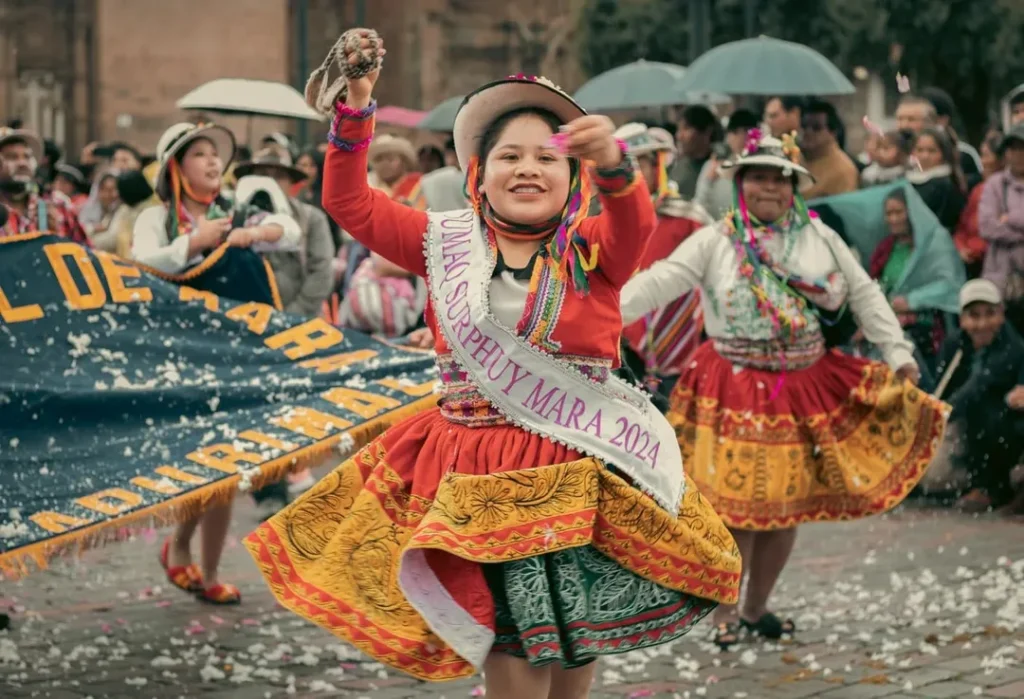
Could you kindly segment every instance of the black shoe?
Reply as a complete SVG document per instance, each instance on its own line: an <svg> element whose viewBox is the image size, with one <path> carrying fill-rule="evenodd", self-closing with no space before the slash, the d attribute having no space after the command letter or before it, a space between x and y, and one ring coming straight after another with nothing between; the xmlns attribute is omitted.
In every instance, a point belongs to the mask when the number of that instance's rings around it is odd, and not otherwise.
<svg viewBox="0 0 1024 699"><path fill-rule="evenodd" d="M5 613L0 613L0 631L8 629L10 625L10 616Z"/></svg>

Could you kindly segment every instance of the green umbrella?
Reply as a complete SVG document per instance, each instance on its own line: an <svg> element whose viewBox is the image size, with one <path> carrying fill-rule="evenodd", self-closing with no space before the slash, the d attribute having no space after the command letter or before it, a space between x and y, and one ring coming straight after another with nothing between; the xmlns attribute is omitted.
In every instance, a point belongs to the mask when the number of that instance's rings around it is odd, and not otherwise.
<svg viewBox="0 0 1024 699"><path fill-rule="evenodd" d="M687 72L683 65L641 60L611 69L592 78L575 93L574 98L586 109L592 111L609 111L668 106L676 104L711 103L723 103L731 101L726 95L715 93L677 95L672 88Z"/></svg>
<svg viewBox="0 0 1024 699"><path fill-rule="evenodd" d="M417 125L418 129L442 132L452 132L454 127L455 119L457 113L465 97L464 95L458 95L447 99L430 111Z"/></svg>
<svg viewBox="0 0 1024 699"><path fill-rule="evenodd" d="M685 76L674 86L677 96L688 92L717 90L734 95L830 95L851 94L855 92L853 84L827 59L816 51L804 45L763 36L723 44L701 55L687 70Z"/></svg>

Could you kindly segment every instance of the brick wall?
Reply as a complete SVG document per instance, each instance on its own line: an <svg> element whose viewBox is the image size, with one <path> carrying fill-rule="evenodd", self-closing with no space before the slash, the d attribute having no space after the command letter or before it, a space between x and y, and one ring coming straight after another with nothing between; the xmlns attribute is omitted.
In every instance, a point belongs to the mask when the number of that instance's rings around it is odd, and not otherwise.
<svg viewBox="0 0 1024 699"><path fill-rule="evenodd" d="M96 94L98 138L102 140L124 139L148 151L154 151L158 139L165 128L190 116L175 108L175 102L193 88L214 78L233 77L289 82L289 2L281 0L96 0ZM246 118L217 116L215 120L232 128L241 142L246 138ZM253 129L255 139L282 126L278 120L255 119ZM118 128L117 117L123 114L131 115L132 122L129 128Z"/></svg>

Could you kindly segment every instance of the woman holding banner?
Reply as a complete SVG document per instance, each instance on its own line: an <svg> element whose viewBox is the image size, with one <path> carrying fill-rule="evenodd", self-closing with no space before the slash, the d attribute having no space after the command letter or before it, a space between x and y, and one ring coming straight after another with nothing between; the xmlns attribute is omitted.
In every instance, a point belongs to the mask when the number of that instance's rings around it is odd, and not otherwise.
<svg viewBox="0 0 1024 699"><path fill-rule="evenodd" d="M246 543L282 605L332 631L376 659L425 680L447 680L485 670L488 699L586 698L598 656L656 645L680 637L719 602L735 602L740 562L727 530L684 476L673 432L645 395L613 376L621 327L617 292L631 275L656 224L651 199L607 118L588 115L565 93L545 79L518 75L483 86L467 97L456 118L454 139L473 209L429 214L403 206L370 189L365 174L376 104L370 97L385 50L374 32L354 29L343 35L307 87L307 99L334 115L323 196L326 208L352 236L391 261L427 280L431 293L426 317L434 333L442 384L439 407L393 427L247 538ZM343 67L343 98L324 81L334 59ZM600 197L604 213L587 217L593 195Z"/></svg>
<svg viewBox="0 0 1024 699"><path fill-rule="evenodd" d="M220 294L236 300L271 302L277 291L267 264L259 257L248 252L232 256L212 254L224 245L257 253L296 250L302 235L294 218L284 214L269 214L253 207L237 207L220 193L224 168L234 158L235 144L231 131L217 125L181 123L170 127L160 138L157 148L159 167L155 179L155 190L165 205L147 208L138 215L133 231L132 258L155 273L180 284L196 272L231 259L234 267L226 266L216 272L229 292ZM231 502L209 505L202 514L185 520L163 544L159 559L169 581L178 588L197 595L203 601L223 605L240 603L242 595L236 586L219 581L218 569L230 522ZM202 521L202 548L201 567L192 563L191 538ZM243 268L256 272L250 276Z"/></svg>
<svg viewBox="0 0 1024 699"><path fill-rule="evenodd" d="M884 295L860 266L838 234L810 215L797 188L813 179L800 163L800 151L789 136L781 140L752 131L741 155L726 168L734 176L735 207L722 222L702 229L682 243L669 257L634 277L622 291L623 320L634 320L697 287L701 288L708 341L698 350L671 397L670 419L679 435L685 464L734 534L749 580L742 609L724 605L716 611L716 642L724 648L734 644L745 631L773 639L795 632L795 625L768 611L768 598L794 546L797 526L803 522L851 519L885 511L897 505L921 478L942 437L945 406L913 386L919 376L910 345ZM845 318L851 308L867 339L881 347L886 364L848 357L825 345Z"/></svg>

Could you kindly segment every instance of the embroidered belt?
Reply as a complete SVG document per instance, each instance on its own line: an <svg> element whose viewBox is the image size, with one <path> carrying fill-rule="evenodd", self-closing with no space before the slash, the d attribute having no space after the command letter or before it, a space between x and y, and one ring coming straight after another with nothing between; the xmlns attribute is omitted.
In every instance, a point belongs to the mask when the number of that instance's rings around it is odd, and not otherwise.
<svg viewBox="0 0 1024 699"><path fill-rule="evenodd" d="M442 415L451 422L472 427L484 427L510 424L505 418L480 392L475 385L469 382L467 373L462 370L450 354L437 355L436 361L441 381L439 406ZM568 355L558 355L560 359L567 362L593 381L603 384L611 372L612 360Z"/></svg>
<svg viewBox="0 0 1024 699"><path fill-rule="evenodd" d="M825 342L820 333L809 333L791 341L767 340L713 339L714 347L718 354L735 365L758 370L778 372L804 369L813 365L823 357L826 351Z"/></svg>

